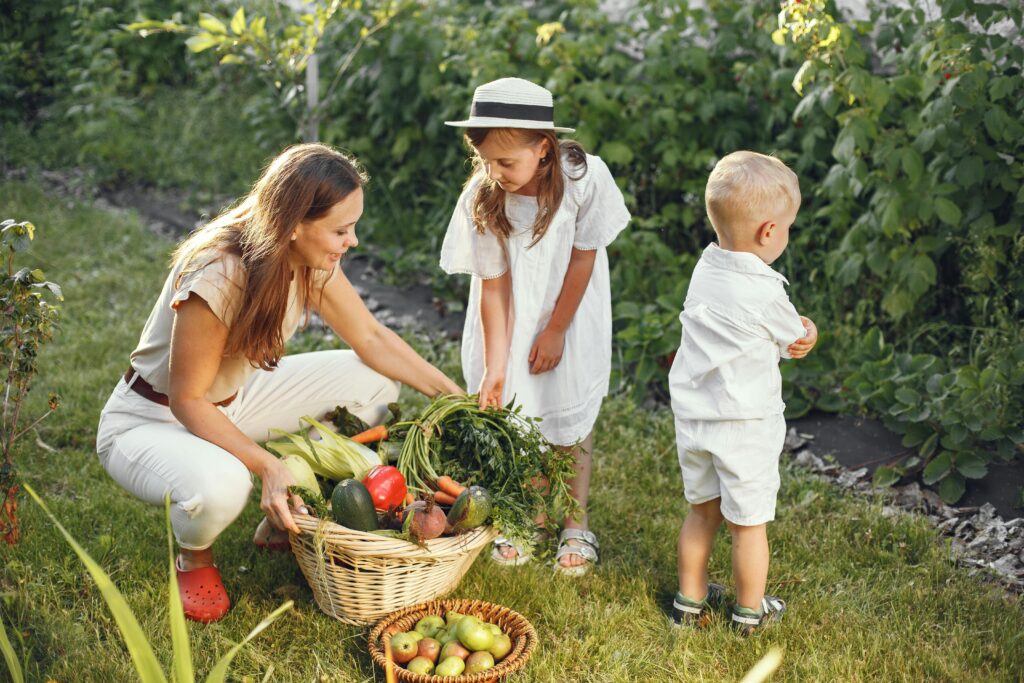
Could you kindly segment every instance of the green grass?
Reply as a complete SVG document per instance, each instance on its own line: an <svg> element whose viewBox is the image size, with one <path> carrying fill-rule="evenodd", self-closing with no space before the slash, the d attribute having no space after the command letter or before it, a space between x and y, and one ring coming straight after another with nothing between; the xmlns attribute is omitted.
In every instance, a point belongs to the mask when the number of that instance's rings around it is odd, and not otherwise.
<svg viewBox="0 0 1024 683"><path fill-rule="evenodd" d="M920 518L883 518L880 503L846 497L801 471L785 468L777 522L770 527L773 560L768 588L789 601L787 621L754 639L738 639L722 620L705 632L676 632L666 626L676 580L674 543L684 511L669 412L642 410L627 400L608 400L598 426L591 523L601 538L603 554L599 570L580 580L557 577L544 565L507 570L480 559L453 594L498 602L525 614L537 629L542 643L520 681L736 681L773 645L785 653L775 681L906 681L1019 680L1024 664L1024 612L1019 601L953 566L944 541ZM30 415L39 411L49 390L62 395L63 407L38 429L42 440L59 450L50 454L25 438L15 453L22 475L114 580L146 629L165 668L172 656L165 597L166 550L163 509L141 503L113 483L99 465L92 449L99 410L124 366L163 279L170 243L147 232L135 216L68 204L27 183L0 183L4 217L32 220L38 226L37 241L27 260L65 287L63 327L40 361L43 373L32 397ZM365 650L366 629L341 624L320 613L291 555L258 555L249 539L260 514L255 495L251 506L217 543L218 561L235 607L220 624L189 626L198 673L205 674L216 659L286 598L294 598L297 606L241 652L232 669L236 680L273 681L383 681ZM27 654L29 681L133 681L132 665L104 601L74 553L26 495L21 497L23 540L16 548L0 547L0 614L19 654ZM714 549L711 578L730 584L729 549L724 533ZM457 377L453 348L424 340L413 341ZM413 395L402 393L407 406L419 402Z"/></svg>

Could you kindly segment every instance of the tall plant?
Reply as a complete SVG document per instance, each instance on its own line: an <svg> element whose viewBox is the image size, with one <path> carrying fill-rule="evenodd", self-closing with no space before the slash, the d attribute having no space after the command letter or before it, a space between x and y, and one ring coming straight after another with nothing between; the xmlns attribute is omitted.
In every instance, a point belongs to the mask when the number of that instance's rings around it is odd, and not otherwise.
<svg viewBox="0 0 1024 683"><path fill-rule="evenodd" d="M134 664L141 683L164 683L168 681L141 626L122 595L109 576L60 523L30 486L26 484L25 489L65 538L91 575L108 606L121 633ZM194 683L195 677L186 623L177 582L170 519L170 495L165 497L165 514L168 546L168 598L173 655L172 660L171 683ZM236 644L216 662L205 683L225 683L231 662L244 645L265 629L294 605L289 599L253 628L241 642ZM5 658L14 683L24 680L24 673L2 625L0 623L0 652Z"/></svg>
<svg viewBox="0 0 1024 683"><path fill-rule="evenodd" d="M3 459L0 469L0 493L2 500L0 507L0 534L9 545L17 543L20 533L17 515L17 498L18 488L12 454L14 443L56 409L59 401L53 393L49 397L47 410L26 426L22 426L24 402L38 370L37 360L40 347L52 338L55 323L59 313L58 302L64 299L58 284L46 281L42 270L23 267L15 271L15 252L24 251L34 236L35 227L31 222L8 219L0 223L0 257L4 261L0 289L0 372L2 376L2 415L0 419L0 443Z"/></svg>

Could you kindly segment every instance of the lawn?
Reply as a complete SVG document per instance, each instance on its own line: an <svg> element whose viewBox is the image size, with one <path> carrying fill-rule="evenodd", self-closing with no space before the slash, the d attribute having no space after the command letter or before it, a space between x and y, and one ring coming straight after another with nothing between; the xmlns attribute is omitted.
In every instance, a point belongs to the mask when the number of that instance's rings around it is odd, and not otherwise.
<svg viewBox="0 0 1024 683"><path fill-rule="evenodd" d="M684 509L669 412L615 398L607 401L597 429L591 524L603 542L600 568L581 580L557 577L543 564L508 570L481 558L452 595L502 603L528 616L542 642L519 681L736 681L773 646L784 653L775 681L908 681L1019 680L1024 667L1024 611L1019 600L955 567L944 541L921 519L912 516L882 517L881 502L850 498L797 468L785 467L777 522L770 527L773 557L768 589L790 603L786 622L753 639L737 638L722 619L702 633L670 630L667 615L675 587L675 541ZM97 417L135 342L164 277L171 243L150 233L133 214L83 206L49 195L33 183L0 182L4 217L34 221L39 231L29 262L63 286L66 297L61 331L41 358L42 374L30 402L37 413L51 390L62 395L62 408L39 428L40 439L58 450L49 453L25 437L15 452L20 471L70 531L108 571L138 617L167 669L171 652L166 603L166 543L163 510L143 504L112 483L92 452ZM234 679L257 681L383 681L365 650L367 629L344 625L320 613L292 556L258 554L249 538L260 516L255 493L252 504L218 544L218 562L235 607L224 620L211 626L189 625L197 671L204 676L219 656L287 598L296 606L242 651L232 669ZM0 616L26 659L28 681L134 681L133 666L111 616L87 572L35 504L22 495L23 540L17 547L0 547ZM458 376L454 347L416 338L410 340L454 376ZM723 533L712 557L712 579L730 584L729 548ZM404 391L403 403L417 405L417 398Z"/></svg>

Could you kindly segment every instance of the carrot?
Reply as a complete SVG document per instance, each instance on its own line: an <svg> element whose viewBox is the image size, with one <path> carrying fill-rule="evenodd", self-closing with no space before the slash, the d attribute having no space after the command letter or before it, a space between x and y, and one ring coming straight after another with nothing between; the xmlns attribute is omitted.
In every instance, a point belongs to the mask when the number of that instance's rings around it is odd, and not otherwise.
<svg viewBox="0 0 1024 683"><path fill-rule="evenodd" d="M434 493L434 499L436 503L444 505L452 505L455 501L455 497L450 495L443 491L438 491Z"/></svg>
<svg viewBox="0 0 1024 683"><path fill-rule="evenodd" d="M451 476L444 475L437 478L435 482L437 489L453 498L456 497L464 491L466 487L455 481Z"/></svg>
<svg viewBox="0 0 1024 683"><path fill-rule="evenodd" d="M412 493L411 492L406 494L404 501L404 505L409 505L415 501L415 499Z"/></svg>
<svg viewBox="0 0 1024 683"><path fill-rule="evenodd" d="M363 444L370 443L378 441L382 441L386 439L388 435L387 427L383 425L380 425L369 429L350 437L355 442Z"/></svg>

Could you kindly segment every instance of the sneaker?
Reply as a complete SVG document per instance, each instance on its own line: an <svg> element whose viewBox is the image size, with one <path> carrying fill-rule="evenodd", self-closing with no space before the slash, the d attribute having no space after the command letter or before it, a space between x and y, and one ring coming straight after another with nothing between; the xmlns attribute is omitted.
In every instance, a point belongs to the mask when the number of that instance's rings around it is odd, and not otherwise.
<svg viewBox="0 0 1024 683"><path fill-rule="evenodd" d="M767 624L781 621L786 610L786 602L776 597L767 595L762 599L761 610L757 611L737 605L733 607L731 620L733 625L741 635L747 636L751 635Z"/></svg>
<svg viewBox="0 0 1024 683"><path fill-rule="evenodd" d="M701 628L708 625L712 616L711 611L720 607L723 601L725 590L724 586L714 583L709 583L707 595L700 601L694 601L677 592L673 602L672 617L674 625L684 627L692 627Z"/></svg>

